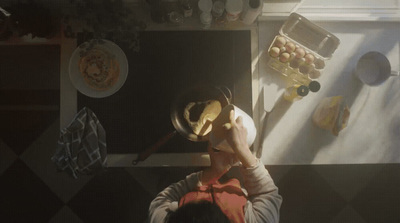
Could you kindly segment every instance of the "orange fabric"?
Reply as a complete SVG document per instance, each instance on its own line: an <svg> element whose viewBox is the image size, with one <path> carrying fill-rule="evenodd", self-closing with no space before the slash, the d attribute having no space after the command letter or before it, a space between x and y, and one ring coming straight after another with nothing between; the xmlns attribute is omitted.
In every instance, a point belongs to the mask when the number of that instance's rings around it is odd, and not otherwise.
<svg viewBox="0 0 400 223"><path fill-rule="evenodd" d="M218 183L199 187L196 188L196 190L188 193L180 199L179 207L190 202L205 200L213 203L214 201L221 209L224 214L229 218L231 222L240 223L245 223L244 213L244 209L247 199L245 195L241 189L240 182L236 179L230 179L229 181L223 184Z"/></svg>

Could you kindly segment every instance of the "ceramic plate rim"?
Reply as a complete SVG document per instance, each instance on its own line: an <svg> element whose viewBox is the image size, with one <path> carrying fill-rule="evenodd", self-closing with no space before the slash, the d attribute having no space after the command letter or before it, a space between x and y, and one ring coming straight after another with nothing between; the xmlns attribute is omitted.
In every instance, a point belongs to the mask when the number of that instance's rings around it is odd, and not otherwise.
<svg viewBox="0 0 400 223"><path fill-rule="evenodd" d="M69 63L69 76L71 81L73 85L78 91L87 96L95 98L101 98L110 96L118 91L124 84L127 78L128 74L128 61L126 56L122 49L118 45L111 41L104 39L100 39L100 41L104 41L104 44L99 45L104 48L114 55L120 64L120 75L117 82L113 86L106 90L97 90L88 86L85 81L79 70L78 62L80 58L80 52L85 44L88 44L92 41L97 41L94 39L85 42L79 45L74 51L71 56Z"/></svg>

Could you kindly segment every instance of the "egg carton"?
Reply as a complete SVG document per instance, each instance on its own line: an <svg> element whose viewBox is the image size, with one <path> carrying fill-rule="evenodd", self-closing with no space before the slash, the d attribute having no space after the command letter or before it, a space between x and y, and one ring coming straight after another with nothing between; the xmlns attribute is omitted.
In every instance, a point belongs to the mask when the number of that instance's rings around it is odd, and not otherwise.
<svg viewBox="0 0 400 223"><path fill-rule="evenodd" d="M334 52L340 44L340 40L331 33L311 22L304 17L296 13L292 13L279 31L279 34L274 39L268 49L269 58L268 65L282 74L292 79L297 82L307 86L311 81L319 78L324 70L326 63L332 56Z"/></svg>

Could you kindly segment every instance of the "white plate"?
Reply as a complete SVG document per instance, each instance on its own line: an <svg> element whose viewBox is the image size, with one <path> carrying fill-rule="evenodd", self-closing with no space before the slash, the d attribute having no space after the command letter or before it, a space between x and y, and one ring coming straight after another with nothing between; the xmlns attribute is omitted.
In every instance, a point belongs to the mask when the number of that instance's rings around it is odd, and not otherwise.
<svg viewBox="0 0 400 223"><path fill-rule="evenodd" d="M122 87L126 80L128 75L128 62L125 54L121 48L113 42L107 40L101 39L103 40L93 40L83 43L78 47L74 51L70 59L69 66L69 75L72 83L77 90L83 94L90 97L97 98L101 98L109 96L115 93ZM105 51L115 56L116 60L119 62L120 70L119 78L115 84L109 88L105 90L98 90L89 86L84 79L79 69L79 62L82 53L91 49L93 47L100 48Z"/></svg>

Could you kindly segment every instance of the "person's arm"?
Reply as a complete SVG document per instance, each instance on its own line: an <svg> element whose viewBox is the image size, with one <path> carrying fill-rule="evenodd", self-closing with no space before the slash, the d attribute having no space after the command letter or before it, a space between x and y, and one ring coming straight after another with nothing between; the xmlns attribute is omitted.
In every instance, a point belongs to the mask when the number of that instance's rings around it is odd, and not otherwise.
<svg viewBox="0 0 400 223"><path fill-rule="evenodd" d="M225 137L228 143L236 155L238 159L242 164L243 166L248 167L254 167L257 163L255 156L251 152L247 143L247 130L244 126L242 117L240 115L235 121L234 116L235 118L234 110L231 110L229 118L230 122L224 125L225 131Z"/></svg>
<svg viewBox="0 0 400 223"><path fill-rule="evenodd" d="M279 222L279 212L282 201L282 197L278 194L278 189L275 184L262 162L258 160L256 166L248 168L242 166L240 169L243 179L244 183L244 187L248 194L248 200L245 211L246 222L248 223L267 222L265 223Z"/></svg>
<svg viewBox="0 0 400 223"><path fill-rule="evenodd" d="M265 168L262 162L257 159L251 152L247 143L247 131L242 122L242 117L239 116L236 121L234 118L234 111L231 111L230 116L230 123L227 123L226 128L226 139L234 151L241 163L240 171L242 175L244 183L244 187L248 193L248 200L245 211L246 222L250 223L251 222L279 222L279 212L282 201L282 197L278 194L278 190L268 172Z"/></svg>
<svg viewBox="0 0 400 223"><path fill-rule="evenodd" d="M199 177L201 176L201 172L197 172L189 175L183 180L176 183L172 184L159 193L156 197L151 203L149 209L149 219L151 223L160 223L164 222L168 212L178 208L178 204L181 197L182 197L187 193L195 189L199 184Z"/></svg>

